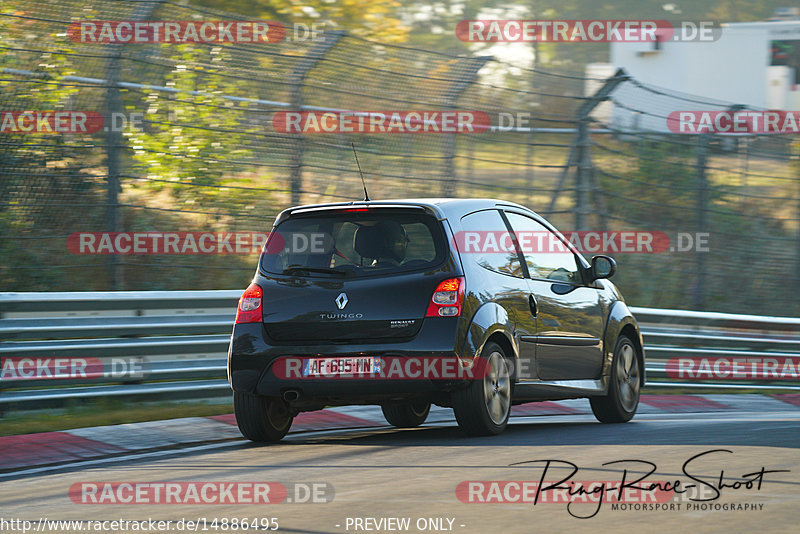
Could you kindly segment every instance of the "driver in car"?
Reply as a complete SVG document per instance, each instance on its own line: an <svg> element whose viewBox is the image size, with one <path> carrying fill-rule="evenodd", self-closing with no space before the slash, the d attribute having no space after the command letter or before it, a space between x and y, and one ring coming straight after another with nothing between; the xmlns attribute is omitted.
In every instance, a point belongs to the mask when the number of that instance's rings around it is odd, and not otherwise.
<svg viewBox="0 0 800 534"><path fill-rule="evenodd" d="M380 253L376 260L375 267L381 268L394 267L401 265L406 256L406 252L407 246L410 240L404 227L398 223L392 221L388 222L382 222L376 225L375 229L380 237L381 242Z"/></svg>

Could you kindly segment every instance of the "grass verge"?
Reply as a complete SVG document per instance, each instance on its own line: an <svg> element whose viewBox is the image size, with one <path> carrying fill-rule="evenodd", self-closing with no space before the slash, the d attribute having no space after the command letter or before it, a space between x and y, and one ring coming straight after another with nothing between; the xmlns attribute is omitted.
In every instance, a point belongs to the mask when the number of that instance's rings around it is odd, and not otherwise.
<svg viewBox="0 0 800 534"><path fill-rule="evenodd" d="M86 427L131 423L187 417L200 417L233 413L232 402L208 403L133 403L116 400L103 400L96 403L70 406L64 409L36 412L20 412L5 414L0 421L0 436L4 436L57 431Z"/></svg>

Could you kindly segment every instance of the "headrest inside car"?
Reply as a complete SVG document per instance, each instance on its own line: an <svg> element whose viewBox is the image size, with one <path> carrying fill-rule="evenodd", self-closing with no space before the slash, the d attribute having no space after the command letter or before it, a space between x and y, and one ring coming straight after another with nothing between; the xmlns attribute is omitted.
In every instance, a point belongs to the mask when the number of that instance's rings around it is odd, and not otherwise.
<svg viewBox="0 0 800 534"><path fill-rule="evenodd" d="M380 258L384 252L385 244L384 236L380 229L374 226L360 226L354 234L354 249L360 256L373 259Z"/></svg>

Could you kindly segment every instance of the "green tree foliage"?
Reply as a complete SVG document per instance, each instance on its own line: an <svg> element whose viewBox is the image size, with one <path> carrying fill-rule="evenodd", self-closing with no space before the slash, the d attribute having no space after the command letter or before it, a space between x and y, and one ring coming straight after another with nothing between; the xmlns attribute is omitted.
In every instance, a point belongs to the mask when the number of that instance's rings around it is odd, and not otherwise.
<svg viewBox="0 0 800 534"><path fill-rule="evenodd" d="M50 290L66 272L48 268L32 270L31 267L49 264L54 251L63 254L67 251L63 235L79 224L99 224L104 214L101 210L92 212L85 207L92 204L103 205L103 178L92 168L102 162L102 151L85 147L91 144L91 135L55 133L2 133L0 137L0 259L0 282L5 289ZM87 98L102 98L102 91L93 91L64 81L64 77L80 71L80 60L67 54L75 51L69 42L47 48L47 45L59 40L56 31L43 35L31 30L32 22L15 16L29 14L26 1L6 0L0 8L0 40L0 69L5 69L0 82L0 111L26 111L87 110ZM83 282L81 274L73 269L77 285ZM14 74L15 70L28 71L34 75Z"/></svg>
<svg viewBox="0 0 800 534"><path fill-rule="evenodd" d="M251 14L262 19L277 20L285 24L298 23L307 24L320 24L323 29L344 29L354 35L389 43L406 42L409 28L401 21L400 14L401 2L394 0L192 0L193 4L230 12Z"/></svg>
<svg viewBox="0 0 800 534"><path fill-rule="evenodd" d="M245 126L248 102L235 102L217 95L239 95L236 82L207 71L204 66L216 62L224 62L228 59L223 48L203 48L187 45L164 45L163 49L175 66L164 78L163 84L179 92L173 93L153 90L144 95L143 101L128 104L129 111L144 109L145 129L133 131L130 135L130 146L134 149L132 163L153 181L155 190L169 189L175 199L200 206L218 201L219 189L205 186L219 186L230 178L228 161L246 160L252 156L248 139L251 128Z"/></svg>

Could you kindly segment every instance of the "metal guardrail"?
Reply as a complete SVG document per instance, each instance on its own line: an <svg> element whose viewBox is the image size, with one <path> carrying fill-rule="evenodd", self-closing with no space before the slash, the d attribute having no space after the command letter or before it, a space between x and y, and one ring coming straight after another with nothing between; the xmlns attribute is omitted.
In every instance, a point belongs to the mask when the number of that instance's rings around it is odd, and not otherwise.
<svg viewBox="0 0 800 534"><path fill-rule="evenodd" d="M0 293L0 358L96 358L105 362L116 358L141 362L147 369L142 375L106 376L75 380L66 379L0 380L0 407L33 408L46 404L93 397L146 397L168 396L197 398L226 395L230 389L225 379L227 351L239 290L226 291L187 291L51 293ZM733 380L729 381L679 381L667 377L667 362L672 358L792 358L800 365L800 318L774 317L645 308L631 308L642 328L647 356L648 385L663 387L770 390L800 390L798 383Z"/></svg>

